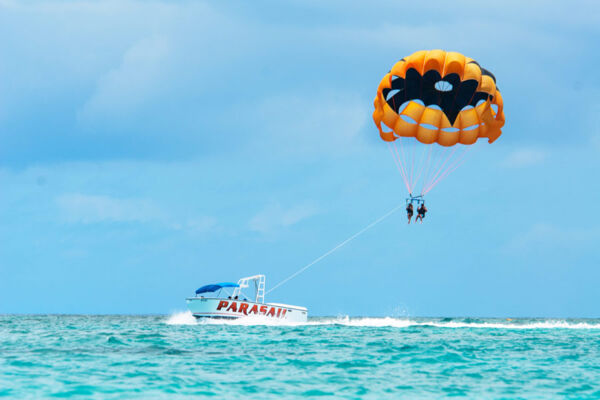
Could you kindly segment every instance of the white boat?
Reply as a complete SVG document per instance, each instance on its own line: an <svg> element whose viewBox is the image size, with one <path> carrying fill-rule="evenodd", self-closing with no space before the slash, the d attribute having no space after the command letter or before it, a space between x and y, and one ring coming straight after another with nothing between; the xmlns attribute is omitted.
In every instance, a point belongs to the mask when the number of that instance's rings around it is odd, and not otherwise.
<svg viewBox="0 0 600 400"><path fill-rule="evenodd" d="M228 282L206 285L196 290L196 296L186 298L187 306L195 318L213 318L236 319L244 317L261 316L281 321L302 323L307 321L307 308L298 306L276 303L265 303L265 275L256 275L240 279L237 284ZM243 290L250 288L251 283L255 292L253 297L244 295ZM203 294L216 292L215 297L205 297ZM233 294L228 292L228 288L233 288ZM219 296L224 292L225 296Z"/></svg>

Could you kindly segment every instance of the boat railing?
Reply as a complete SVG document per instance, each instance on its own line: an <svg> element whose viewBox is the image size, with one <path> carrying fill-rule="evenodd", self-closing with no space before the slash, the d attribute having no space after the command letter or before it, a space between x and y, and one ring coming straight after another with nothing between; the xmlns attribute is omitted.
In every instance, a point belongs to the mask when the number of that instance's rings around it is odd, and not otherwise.
<svg viewBox="0 0 600 400"><path fill-rule="evenodd" d="M250 283L254 283L255 299L255 303L264 303L265 291L265 282L266 280L265 275L257 275L253 276L242 278L237 282L239 286L235 288L232 297L238 296L238 297L243 295L243 289L250 287Z"/></svg>

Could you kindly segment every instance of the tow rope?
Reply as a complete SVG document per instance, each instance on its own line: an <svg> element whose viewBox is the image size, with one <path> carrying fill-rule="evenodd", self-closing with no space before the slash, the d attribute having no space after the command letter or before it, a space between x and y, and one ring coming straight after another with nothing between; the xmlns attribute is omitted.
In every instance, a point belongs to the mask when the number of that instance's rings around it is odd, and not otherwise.
<svg viewBox="0 0 600 400"><path fill-rule="evenodd" d="M391 210L371 223L354 234L331 249L308 264L304 266L294 273L288 277L278 283L266 292L265 294L268 294L297 276L302 273L315 264L322 260L359 236L381 222L386 219L394 213L399 209L404 206L404 204L400 204Z"/></svg>

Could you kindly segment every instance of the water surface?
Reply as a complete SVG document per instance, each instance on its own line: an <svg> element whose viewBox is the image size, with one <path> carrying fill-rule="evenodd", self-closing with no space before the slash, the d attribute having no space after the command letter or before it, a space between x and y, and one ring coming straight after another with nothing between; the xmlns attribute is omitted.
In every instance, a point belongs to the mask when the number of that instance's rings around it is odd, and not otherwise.
<svg viewBox="0 0 600 400"><path fill-rule="evenodd" d="M0 397L37 399L51 397L97 399L216 397L221 398L256 399L313 397L358 399L405 398L437 399L447 397L487 399L600 399L600 320L581 320L432 318L314 318L301 325L271 325L260 319L240 322L196 323L188 312L169 316L0 316Z"/></svg>

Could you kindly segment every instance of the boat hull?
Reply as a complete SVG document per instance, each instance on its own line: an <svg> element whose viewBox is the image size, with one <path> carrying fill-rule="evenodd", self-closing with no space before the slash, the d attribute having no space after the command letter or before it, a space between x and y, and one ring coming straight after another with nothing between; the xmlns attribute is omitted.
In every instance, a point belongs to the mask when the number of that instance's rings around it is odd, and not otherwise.
<svg viewBox="0 0 600 400"><path fill-rule="evenodd" d="M307 321L307 309L303 307L273 303L259 303L243 300L216 298L192 297L186 299L188 307L192 314L197 318L236 319L244 317L261 316L287 322L293 322L302 323Z"/></svg>

